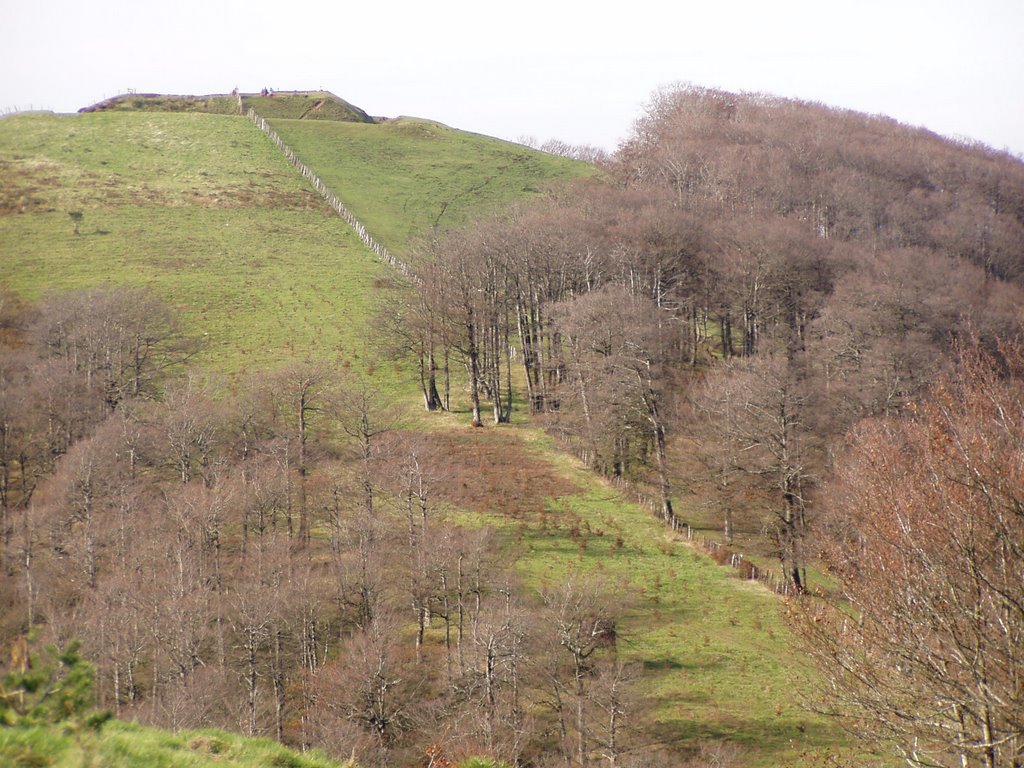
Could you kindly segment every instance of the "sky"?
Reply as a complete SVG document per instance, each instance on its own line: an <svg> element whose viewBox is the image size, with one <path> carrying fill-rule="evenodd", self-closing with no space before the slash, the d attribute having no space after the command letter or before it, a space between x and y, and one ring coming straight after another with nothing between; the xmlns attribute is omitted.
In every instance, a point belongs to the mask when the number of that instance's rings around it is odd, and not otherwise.
<svg viewBox="0 0 1024 768"><path fill-rule="evenodd" d="M702 0L634 0L606 3L599 0L522 0L518 2L351 0L268 2L264 0L0 0L0 112L31 107L68 112L125 91L196 94L242 91L327 89L376 116L422 116L462 129L508 139L554 139L615 150L656 91L681 83L802 99L890 117L946 136L974 140L1024 156L1024 0Z"/></svg>

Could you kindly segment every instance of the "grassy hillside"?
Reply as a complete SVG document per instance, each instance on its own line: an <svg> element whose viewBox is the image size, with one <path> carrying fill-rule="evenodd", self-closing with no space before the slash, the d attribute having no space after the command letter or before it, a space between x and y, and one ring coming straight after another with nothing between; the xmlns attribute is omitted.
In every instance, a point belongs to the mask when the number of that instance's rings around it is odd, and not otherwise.
<svg viewBox="0 0 1024 768"><path fill-rule="evenodd" d="M2 282L31 299L51 290L114 284L147 285L181 310L189 329L209 340L202 362L225 372L257 369L307 355L330 359L364 355L363 324L369 313L375 284L385 273L384 268L257 129L243 118L212 115L110 112L73 116L25 116L0 122L0 171L4 180L0 200L0 256L5 266ZM69 212L83 212L77 236Z"/></svg>
<svg viewBox="0 0 1024 768"><path fill-rule="evenodd" d="M228 373L257 369L306 354L328 359L365 356L364 324L380 297L375 286L389 273L262 135L242 118L207 114L112 111L71 116L37 115L12 118L0 123L0 254L5 266L3 284L33 299L47 291L107 284L147 285L181 309L189 328L210 341L203 362ZM324 121L274 121L381 240L402 250L413 236L428 231L442 213L452 223L533 193L550 182L590 172L587 166L419 121L369 125ZM68 213L83 212L78 236ZM285 106L288 96L279 95L264 100Z"/></svg>
<svg viewBox="0 0 1024 768"><path fill-rule="evenodd" d="M538 194L553 182L563 182L597 173L591 166L494 139L458 131L433 122L411 118L400 118L375 125L271 119L273 127L307 164L314 169L376 237L397 253L405 253L416 238L428 236L435 227L445 230L464 224L473 217L520 199Z"/></svg>

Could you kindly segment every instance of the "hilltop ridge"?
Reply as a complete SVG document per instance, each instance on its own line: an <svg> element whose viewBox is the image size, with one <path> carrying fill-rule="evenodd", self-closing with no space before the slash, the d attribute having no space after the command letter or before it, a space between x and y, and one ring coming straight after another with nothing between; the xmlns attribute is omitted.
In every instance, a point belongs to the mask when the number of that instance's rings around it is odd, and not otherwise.
<svg viewBox="0 0 1024 768"><path fill-rule="evenodd" d="M150 93L137 93L129 92L104 99L94 104L79 109L78 113L87 113L117 111L176 112L190 112L224 114L239 114L237 98L227 94L195 95L174 95Z"/></svg>
<svg viewBox="0 0 1024 768"><path fill-rule="evenodd" d="M261 94L241 94L241 101L246 108L252 108L265 118L317 120L362 123L373 123L378 121L362 109L327 91L271 91L265 95Z"/></svg>
<svg viewBox="0 0 1024 768"><path fill-rule="evenodd" d="M181 95L146 93L126 93L108 98L79 110L80 113L120 111L169 112L191 112L221 114L238 114L248 108L253 108L263 116L277 118L328 120L345 122L372 123L377 121L362 109L327 91L298 91L266 91L258 93L242 93L195 95Z"/></svg>

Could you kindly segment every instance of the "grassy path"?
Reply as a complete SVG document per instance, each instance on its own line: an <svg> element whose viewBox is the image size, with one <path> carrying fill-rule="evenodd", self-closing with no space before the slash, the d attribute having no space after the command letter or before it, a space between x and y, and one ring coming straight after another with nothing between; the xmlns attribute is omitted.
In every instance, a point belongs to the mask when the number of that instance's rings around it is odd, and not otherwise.
<svg viewBox="0 0 1024 768"><path fill-rule="evenodd" d="M552 500L544 512L515 525L498 520L518 542L518 567L528 582L538 587L557 581L575 569L632 593L634 604L621 630L619 651L643 668L641 687L659 741L688 748L704 741L729 741L741 748L744 766L807 766L844 743L830 724L800 706L802 682L792 673L802 665L782 618L785 603L762 586L739 579L733 569L719 565L691 548L642 507L624 499L620 492L560 449L551 438L535 428L527 426L491 431L515 434L527 456L540 460L580 491ZM494 439L478 429L479 440Z"/></svg>
<svg viewBox="0 0 1024 768"><path fill-rule="evenodd" d="M572 570L618 586L634 595L634 604L622 630L621 651L643 669L641 687L657 740L686 750L706 741L727 741L739 746L747 766L808 766L843 743L829 724L800 707L799 685L791 671L800 665L781 615L784 603L768 590L748 582L689 547L648 512L571 457L539 429L517 419L516 427L466 429L459 416L417 419L420 428L441 435L454 434L475 448L478 477L509 474L513 482L482 493L504 509L523 503L524 485L538 481L514 470L514 463L538 462L576 491L548 499L543 509L519 510L515 517L484 513L515 545L516 564L528 584L538 588L564 578ZM472 206L456 201L446 185L483 190L493 184L477 163L463 176L453 158L473 150L472 143L460 146L444 127L416 121L379 126L277 120L274 127L389 247L401 253L429 224L434 211L458 221L471 215ZM516 185L515 156L499 168L495 178L508 174ZM434 160L424 166L421 144L430 144ZM520 456L509 455L509 438L520 447Z"/></svg>

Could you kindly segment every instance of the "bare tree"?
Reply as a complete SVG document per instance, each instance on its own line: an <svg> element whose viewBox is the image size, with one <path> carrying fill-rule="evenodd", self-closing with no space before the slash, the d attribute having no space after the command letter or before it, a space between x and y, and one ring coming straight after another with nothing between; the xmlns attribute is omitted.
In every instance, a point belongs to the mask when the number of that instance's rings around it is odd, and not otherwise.
<svg viewBox="0 0 1024 768"><path fill-rule="evenodd" d="M98 391L107 407L114 409L127 398L154 394L160 379L167 370L181 365L198 351L196 341L185 336L172 309L146 289L99 289L53 296L46 303L30 332L50 354L64 359Z"/></svg>
<svg viewBox="0 0 1024 768"><path fill-rule="evenodd" d="M316 704L335 720L352 725L354 740L352 746L361 763L372 765L389 765L389 755L405 732L415 726L414 711L417 694L423 682L414 659L402 647L397 626L382 616L377 616L369 625L352 636L346 643L337 662L323 667L316 677Z"/></svg>
<svg viewBox="0 0 1024 768"><path fill-rule="evenodd" d="M621 593L617 599L611 598L611 591L604 585L592 583L584 585L582 575L576 574L561 584L541 592L545 608L543 620L545 634L551 645L544 665L547 669L547 681L552 703L557 715L567 762L579 766L589 765L595 747L609 751L610 733L605 733L600 745L595 744L594 729L589 708L598 661L603 653L614 653L617 641L618 620L624 609L625 597ZM606 721L598 727L604 728ZM613 751L618 755L618 747Z"/></svg>
<svg viewBox="0 0 1024 768"><path fill-rule="evenodd" d="M869 739L894 743L911 766L1020 766L1024 760L1024 702L1020 696L1024 663L1024 489L1020 465L1024 442L1024 355L1014 346L999 359L971 350L963 358L956 376L945 381L903 421L867 422L851 432L835 481L828 489L828 522L822 533L824 553L842 581L841 594L849 606L804 601L796 606L799 628L827 681L826 703Z"/></svg>
<svg viewBox="0 0 1024 768"><path fill-rule="evenodd" d="M625 449L638 433L643 443L641 450L650 446L654 454L662 516L668 523L674 521L667 453L666 385L676 350L673 327L654 302L617 286L607 286L558 307L556 312L574 364L573 370L585 426L592 433L598 422L594 414L599 410L612 417L610 438L615 449L611 462L614 474L621 474L631 459Z"/></svg>
<svg viewBox="0 0 1024 768"><path fill-rule="evenodd" d="M207 486L213 486L217 464L216 456L220 431L224 429L226 418L214 400L211 387L199 381L196 376L189 374L180 384L172 385L161 399L134 410L134 419L145 424L149 439L149 459L153 464L171 467L181 483L189 483L198 475Z"/></svg>
<svg viewBox="0 0 1024 768"><path fill-rule="evenodd" d="M733 362L724 366L706 380L699 406L710 428L709 435L713 444L706 449L720 454L719 471L726 475L737 472L760 479L771 491L769 506L773 522L771 527L778 545L785 578L799 591L805 587L803 541L806 533L808 496L813 469L819 456L819 446L810 417L810 397L807 383L801 378L799 364L780 355Z"/></svg>
<svg viewBox="0 0 1024 768"><path fill-rule="evenodd" d="M313 422L318 415L331 412L335 391L335 376L327 366L321 363L307 362L290 366L277 373L270 384L271 397L276 407L276 413L282 423L283 432L294 445L295 466L298 476L298 540L308 544L310 533L309 510L306 496L307 479L310 469L310 452ZM287 519L289 536L293 533L292 515L289 508Z"/></svg>

